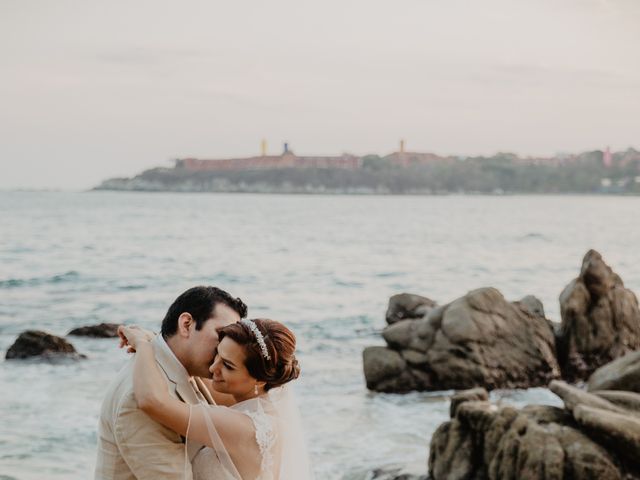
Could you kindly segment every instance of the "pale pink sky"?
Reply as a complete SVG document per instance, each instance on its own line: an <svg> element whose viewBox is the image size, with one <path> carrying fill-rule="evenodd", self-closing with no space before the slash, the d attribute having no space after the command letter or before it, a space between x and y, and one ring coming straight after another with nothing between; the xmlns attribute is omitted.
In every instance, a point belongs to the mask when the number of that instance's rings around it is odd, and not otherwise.
<svg viewBox="0 0 640 480"><path fill-rule="evenodd" d="M400 138L406 139L408 149L462 155L511 151L526 155L546 155L561 151L577 152L611 145L612 149L640 148L640 4L638 0L321 0L221 2L217 1L111 1L107 2L3 0L0 4L0 188L89 188L110 176L131 176L150 166L170 165L169 158L188 156L215 157L254 155L262 138L268 139L270 153L278 153L285 139L300 154L387 153L396 149Z"/></svg>

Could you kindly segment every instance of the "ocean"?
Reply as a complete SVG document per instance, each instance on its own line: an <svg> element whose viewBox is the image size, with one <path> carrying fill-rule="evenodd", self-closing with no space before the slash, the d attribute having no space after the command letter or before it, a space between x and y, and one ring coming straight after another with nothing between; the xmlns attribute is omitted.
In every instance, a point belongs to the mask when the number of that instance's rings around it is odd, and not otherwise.
<svg viewBox="0 0 640 480"><path fill-rule="evenodd" d="M364 384L361 354L365 346L383 344L380 333L389 296L403 292L419 293L444 304L478 287L494 286L512 301L531 294L541 299L549 319L560 321L558 297L564 286L578 274L583 255L594 247L633 291L640 292L640 198L592 196L337 196L81 192L0 192L0 479L92 479L95 460L97 422L103 391L127 358L114 339L69 338L78 351L89 356L85 361L54 363L4 360L4 354L22 330L39 329L63 336L73 327L103 322L136 323L156 331L168 306L183 290L198 284L216 285L243 299L249 306L249 317L269 317L285 322L297 334L302 375L296 385L317 479L366 480L375 468L398 465L413 473L426 472L429 438L438 425L447 419L450 391L400 395L369 393ZM523 406L528 403L561 404L553 394L542 388L492 392L492 399Z"/></svg>

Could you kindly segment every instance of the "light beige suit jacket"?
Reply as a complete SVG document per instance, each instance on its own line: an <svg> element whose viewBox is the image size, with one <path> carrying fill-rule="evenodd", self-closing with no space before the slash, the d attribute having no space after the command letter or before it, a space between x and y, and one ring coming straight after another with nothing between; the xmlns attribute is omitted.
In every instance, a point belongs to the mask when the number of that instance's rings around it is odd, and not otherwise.
<svg viewBox="0 0 640 480"><path fill-rule="evenodd" d="M183 437L156 422L138 408L133 391L133 358L120 372L109 387L102 405L99 426L97 459L95 473L95 480L161 480L192 480L191 461L202 445L189 441L186 453ZM201 382L196 385L160 335L154 341L154 350L157 363L166 378L170 393L187 404L196 404L205 402L213 403L211 396Z"/></svg>

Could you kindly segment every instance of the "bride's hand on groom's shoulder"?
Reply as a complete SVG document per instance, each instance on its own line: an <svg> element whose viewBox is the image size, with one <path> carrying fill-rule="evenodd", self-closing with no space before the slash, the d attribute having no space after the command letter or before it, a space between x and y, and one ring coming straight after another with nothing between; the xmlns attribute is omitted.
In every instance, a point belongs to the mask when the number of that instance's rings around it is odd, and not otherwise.
<svg viewBox="0 0 640 480"><path fill-rule="evenodd" d="M120 341L119 348L127 348L127 353L134 353L141 342L152 342L156 335L152 332L144 329L135 325L120 325L117 331Z"/></svg>

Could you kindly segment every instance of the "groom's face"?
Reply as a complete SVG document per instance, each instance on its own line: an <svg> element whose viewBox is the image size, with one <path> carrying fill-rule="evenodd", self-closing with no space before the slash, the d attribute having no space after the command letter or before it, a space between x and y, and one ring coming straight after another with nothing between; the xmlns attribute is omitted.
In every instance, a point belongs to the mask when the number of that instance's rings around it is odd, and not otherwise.
<svg viewBox="0 0 640 480"><path fill-rule="evenodd" d="M218 334L218 330L226 326L239 321L240 317L238 313L228 306L222 303L217 303L211 317L205 322L200 330L194 330L189 339L189 349L190 355L189 364L187 370L190 375L211 378L212 375L209 369L214 360L215 354L219 341Z"/></svg>

